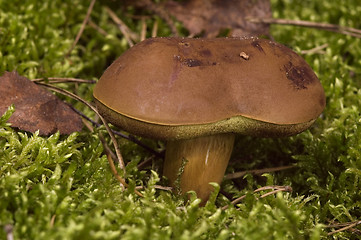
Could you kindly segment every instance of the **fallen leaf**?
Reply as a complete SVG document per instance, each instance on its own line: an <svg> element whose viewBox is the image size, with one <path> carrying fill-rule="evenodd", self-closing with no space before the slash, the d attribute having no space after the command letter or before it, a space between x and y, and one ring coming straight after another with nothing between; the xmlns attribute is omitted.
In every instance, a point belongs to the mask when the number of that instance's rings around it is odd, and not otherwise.
<svg viewBox="0 0 361 240"><path fill-rule="evenodd" d="M6 72L0 78L0 114L3 115L10 105L14 104L15 108L15 111L8 121L13 126L25 131L34 132L38 130L40 135L49 135L58 131L62 134L69 134L82 129L82 122L80 116L74 112L70 106L63 102L50 92L41 87L14 71L15 72Z"/></svg>
<svg viewBox="0 0 361 240"><path fill-rule="evenodd" d="M231 37L244 36L248 36L269 35L269 25L261 23L252 23L246 19L249 18L268 18L272 17L270 2L269 0L256 0L252 1L248 0L191 0L180 2L170 0L165 3L165 7L168 12L182 22L189 31L191 35L200 35L204 30L204 37L215 37L224 29L231 29Z"/></svg>

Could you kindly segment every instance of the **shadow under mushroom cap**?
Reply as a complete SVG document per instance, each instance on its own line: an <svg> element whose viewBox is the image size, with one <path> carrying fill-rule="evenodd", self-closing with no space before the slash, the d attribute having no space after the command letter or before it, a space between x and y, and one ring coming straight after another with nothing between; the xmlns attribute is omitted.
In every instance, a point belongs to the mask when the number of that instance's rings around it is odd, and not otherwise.
<svg viewBox="0 0 361 240"><path fill-rule="evenodd" d="M282 125L259 121L241 116L237 116L212 123L201 124L173 125L164 125L151 123L138 120L120 114L108 108L100 102L96 100L98 109L101 114L112 123L133 134L145 137L163 140L173 140L186 139L222 133L236 133L246 135L262 137L282 137L294 135L299 133L310 127L314 123L315 119L304 123Z"/></svg>

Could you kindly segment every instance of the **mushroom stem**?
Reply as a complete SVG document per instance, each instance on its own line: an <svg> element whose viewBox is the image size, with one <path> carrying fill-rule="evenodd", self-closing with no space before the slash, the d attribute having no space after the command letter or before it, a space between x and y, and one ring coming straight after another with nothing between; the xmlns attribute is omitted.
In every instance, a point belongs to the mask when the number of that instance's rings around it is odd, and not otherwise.
<svg viewBox="0 0 361 240"><path fill-rule="evenodd" d="M203 200L203 202L207 201L213 188L209 183L214 182L220 184L222 180L232 152L235 136L234 134L229 133L208 136L189 139L171 141L167 142L167 146L163 173L169 180L172 186L181 194L191 190L194 190L197 194L197 196Z"/></svg>

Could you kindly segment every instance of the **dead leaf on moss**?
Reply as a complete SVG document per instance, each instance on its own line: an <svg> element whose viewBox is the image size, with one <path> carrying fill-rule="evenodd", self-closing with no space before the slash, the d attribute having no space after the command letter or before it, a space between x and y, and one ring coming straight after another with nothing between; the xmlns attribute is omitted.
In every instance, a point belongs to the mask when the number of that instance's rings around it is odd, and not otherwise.
<svg viewBox="0 0 361 240"><path fill-rule="evenodd" d="M62 134L69 134L82 129L82 122L80 117L72 110L70 106L63 102L50 92L37 85L28 79L20 75L16 72L6 72L0 78L0 115L4 114L8 107L13 103L15 107L15 111L9 120L13 127L16 127L22 130L33 132L39 130L40 135L49 135L58 131Z"/></svg>
<svg viewBox="0 0 361 240"><path fill-rule="evenodd" d="M246 20L248 18L272 18L270 2L269 0L256 0L252 1L246 0L190 0L183 2L178 2L170 0L165 3L166 10L184 24L184 25L189 31L191 35L200 35L204 30L204 37L216 37L222 29L231 29L231 36L236 37L236 36L265 35L269 35L269 25L261 23L252 23Z"/></svg>

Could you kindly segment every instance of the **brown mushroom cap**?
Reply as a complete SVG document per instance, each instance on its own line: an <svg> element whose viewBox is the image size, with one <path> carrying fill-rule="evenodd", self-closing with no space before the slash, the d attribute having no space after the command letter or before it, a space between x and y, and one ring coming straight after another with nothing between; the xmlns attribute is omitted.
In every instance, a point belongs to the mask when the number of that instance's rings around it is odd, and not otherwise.
<svg viewBox="0 0 361 240"><path fill-rule="evenodd" d="M150 38L136 45L124 53L106 70L94 89L94 95L99 111L114 124L133 133L149 137L164 139L178 139L227 132L231 132L263 136L274 135L282 136L295 134L308 128L321 113L325 106L325 97L323 89L317 77L307 63L289 48L269 40L253 38L245 39L227 38L205 39L173 38Z"/></svg>

